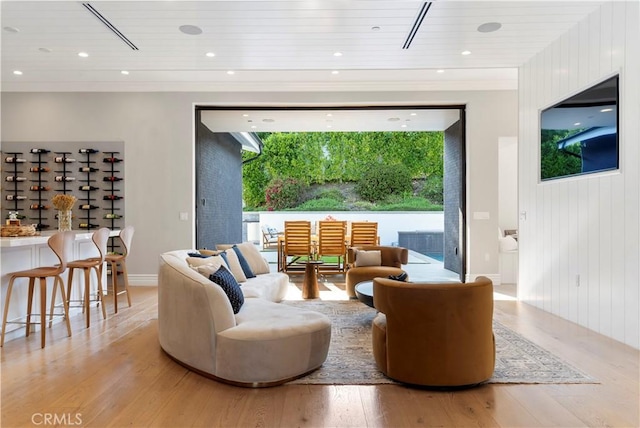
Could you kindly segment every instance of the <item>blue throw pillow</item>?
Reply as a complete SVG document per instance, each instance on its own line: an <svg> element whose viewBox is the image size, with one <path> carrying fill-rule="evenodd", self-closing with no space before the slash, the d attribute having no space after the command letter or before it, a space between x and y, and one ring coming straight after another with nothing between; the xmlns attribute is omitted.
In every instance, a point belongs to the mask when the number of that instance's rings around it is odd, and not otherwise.
<svg viewBox="0 0 640 428"><path fill-rule="evenodd" d="M253 272L246 259L239 248L235 245L233 245L232 249L234 250L238 258L241 267L244 273L247 278L252 278L256 277L256 276Z"/></svg>
<svg viewBox="0 0 640 428"><path fill-rule="evenodd" d="M209 279L219 285L225 292L231 304L234 314L238 313L244 303L244 297L239 285L232 274L222 265L217 271L209 276Z"/></svg>
<svg viewBox="0 0 640 428"><path fill-rule="evenodd" d="M208 258L212 256L210 256L201 254L202 253L196 252L189 252L188 255L190 257L204 258Z"/></svg>

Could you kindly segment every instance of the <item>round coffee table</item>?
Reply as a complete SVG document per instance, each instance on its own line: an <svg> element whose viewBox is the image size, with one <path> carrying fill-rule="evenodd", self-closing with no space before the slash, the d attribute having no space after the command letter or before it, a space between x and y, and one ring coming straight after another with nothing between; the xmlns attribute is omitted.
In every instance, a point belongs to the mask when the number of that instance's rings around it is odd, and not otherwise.
<svg viewBox="0 0 640 428"><path fill-rule="evenodd" d="M355 293L358 300L367 305L373 308L374 307L373 298L373 281L366 281L360 282L355 285Z"/></svg>

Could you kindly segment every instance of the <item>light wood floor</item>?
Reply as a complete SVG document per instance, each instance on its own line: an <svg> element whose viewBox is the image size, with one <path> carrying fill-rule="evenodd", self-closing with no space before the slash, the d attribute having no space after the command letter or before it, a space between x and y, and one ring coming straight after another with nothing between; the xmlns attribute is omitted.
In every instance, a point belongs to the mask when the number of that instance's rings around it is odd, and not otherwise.
<svg viewBox="0 0 640 428"><path fill-rule="evenodd" d="M5 344L1 352L2 385L1 422L2 427L46 426L44 417L59 424L92 427L187 427L419 427L432 426L573 427L592 426L639 427L639 389L638 352L628 347L553 316L514 301L496 301L495 317L503 323L599 380L601 384L575 385L487 385L468 390L452 392L431 391L392 385L372 386L341 386L295 385L261 389L246 389L221 384L188 371L171 360L161 351L157 339L157 296L155 287L133 287L133 308L123 307L116 316L108 303L108 320L99 319L99 309L93 307L91 328L85 329L81 315L72 317L73 336L68 339L62 323L47 331L47 347L41 350L39 335L16 339Z"/></svg>

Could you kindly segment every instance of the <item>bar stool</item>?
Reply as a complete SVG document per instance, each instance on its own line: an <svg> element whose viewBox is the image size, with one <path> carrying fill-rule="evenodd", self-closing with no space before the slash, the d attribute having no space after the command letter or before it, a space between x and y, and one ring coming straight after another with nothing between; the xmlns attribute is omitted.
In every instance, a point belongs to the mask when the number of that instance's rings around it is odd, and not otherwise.
<svg viewBox="0 0 640 428"><path fill-rule="evenodd" d="M90 301L96 301L101 307L104 320L106 317L106 312L103 300L102 273L107 251L107 245L110 233L110 229L106 228L101 228L93 233L92 240L99 252L99 257L90 258L68 262L67 266L69 270L67 285L67 303L69 307L82 307L86 318L86 327L90 327ZM84 291L82 300L71 300L71 289L73 281L73 274L75 269L82 269L84 272ZM95 299L90 299L90 279L92 270L95 271L97 278L97 294ZM77 305L80 301L82 305ZM76 302L76 306L71 305ZM54 291L54 300L55 298L55 289Z"/></svg>
<svg viewBox="0 0 640 428"><path fill-rule="evenodd" d="M114 310L116 314L118 311L118 296L121 294L126 294L129 307L131 307L131 300L129 292L128 275L126 265L126 257L130 254L132 238L134 233L134 229L133 226L128 226L120 231L119 238L121 241L124 248L123 254L106 254L106 261L110 264L112 280L112 287L114 295ZM121 264L124 286L124 290L118 292L118 264Z"/></svg>
<svg viewBox="0 0 640 428"><path fill-rule="evenodd" d="M46 315L46 306L47 278L54 277L54 291L50 314L50 322L54 316L64 316L69 337L71 334L71 330L68 313L68 307L66 299L63 281L60 275L66 270L67 261L71 258L73 249L73 242L75 239L75 232L58 232L50 237L47 241L48 245L60 261L59 265L48 267L40 267L28 270L11 273L6 296L3 318L0 342L0 346L3 346L5 337L6 325L10 323L26 324L26 336L30 336L31 319L31 315L40 317L41 331L41 347L45 348L46 331L45 327ZM14 281L19 278L29 278L29 285L26 322L19 322L17 321L7 322L8 310ZM40 306L40 314L32 314L33 298L36 278L39 278ZM55 293L56 287L59 287L62 295L64 314L54 314Z"/></svg>

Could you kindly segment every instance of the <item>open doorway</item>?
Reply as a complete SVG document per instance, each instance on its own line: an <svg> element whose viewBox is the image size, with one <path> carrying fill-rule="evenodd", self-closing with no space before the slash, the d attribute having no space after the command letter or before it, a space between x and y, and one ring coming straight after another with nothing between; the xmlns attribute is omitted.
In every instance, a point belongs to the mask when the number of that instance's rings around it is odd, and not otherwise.
<svg viewBox="0 0 640 428"><path fill-rule="evenodd" d="M342 131L354 132L399 130L418 131L439 131L445 134L445 164L444 183L445 215L443 239L444 262L447 269L457 274L462 282L466 275L465 255L466 241L465 194L466 172L465 163L464 106L384 106L350 107L244 107L198 106L196 117L197 134L196 141L196 240L198 247L210 247L222 242L238 242L242 237L242 191L237 189L242 167L241 144L233 138L231 134L243 132L313 132ZM411 229L412 224L404 224L403 229ZM223 164L216 167L215 161Z"/></svg>

